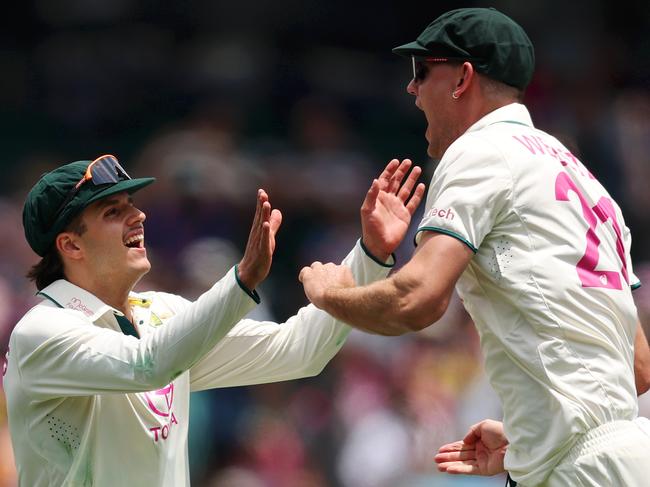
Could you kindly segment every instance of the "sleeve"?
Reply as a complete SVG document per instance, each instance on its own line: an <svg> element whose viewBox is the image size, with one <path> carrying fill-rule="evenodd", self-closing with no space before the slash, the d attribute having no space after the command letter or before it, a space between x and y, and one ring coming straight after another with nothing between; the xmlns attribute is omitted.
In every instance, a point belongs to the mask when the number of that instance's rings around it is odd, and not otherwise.
<svg viewBox="0 0 650 487"><path fill-rule="evenodd" d="M317 375L340 349L350 331L349 326L333 318L311 304L302 308L284 323L262 322L247 319L243 320L198 363L190 371L191 390L195 391L213 388L267 383ZM359 241L349 255L344 259L343 264L350 266L357 284L364 285L387 276L393 264L383 264L366 252Z"/></svg>
<svg viewBox="0 0 650 487"><path fill-rule="evenodd" d="M458 239L476 253L486 235L491 231L498 219L500 214L511 198L512 177L502 154L494 144L480 137L469 134L460 138L447 150L433 176L427 196L424 215L416 233L415 244L419 243L423 231L432 231L446 234Z"/></svg>
<svg viewBox="0 0 650 487"><path fill-rule="evenodd" d="M18 325L12 338L14 342L11 352L15 357L20 379L27 393L42 398L96 394L149 391L162 387L190 368L218 342L255 304L254 300L237 284L234 268L229 273L193 303L185 305L178 299L179 311L166 325L140 339L93 325L81 314L70 310L38 306Z"/></svg>

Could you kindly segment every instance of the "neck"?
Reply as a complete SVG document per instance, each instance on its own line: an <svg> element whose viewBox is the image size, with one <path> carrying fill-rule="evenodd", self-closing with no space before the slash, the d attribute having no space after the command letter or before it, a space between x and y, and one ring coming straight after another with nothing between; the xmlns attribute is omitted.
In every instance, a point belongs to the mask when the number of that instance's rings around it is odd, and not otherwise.
<svg viewBox="0 0 650 487"><path fill-rule="evenodd" d="M464 116L459 122L457 129L457 137L459 137L467 131L474 124L488 114L504 106L517 102L517 100L506 98L497 98L467 97L466 102L468 106L460 112L464 114Z"/></svg>
<svg viewBox="0 0 650 487"><path fill-rule="evenodd" d="M67 280L91 293L103 302L121 312L132 322L132 314L131 309L128 303L128 297L137 281L126 281L116 282L113 280L99 277L79 276L73 274L65 277Z"/></svg>

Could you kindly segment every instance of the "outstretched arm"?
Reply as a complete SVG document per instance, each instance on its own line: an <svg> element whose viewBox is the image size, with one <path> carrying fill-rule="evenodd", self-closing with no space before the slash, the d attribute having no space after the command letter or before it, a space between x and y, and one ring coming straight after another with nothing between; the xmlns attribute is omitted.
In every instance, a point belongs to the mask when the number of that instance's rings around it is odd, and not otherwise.
<svg viewBox="0 0 650 487"><path fill-rule="evenodd" d="M153 390L166 385L206 355L254 306L256 296L251 291L268 273L274 248L274 236L280 224L281 216L277 210L272 211L265 192L261 189L258 193L257 208L245 255L239 266L239 278L233 269L193 303L186 303L167 323L138 339L107 328L89 325L89 319L81 313L71 313L67 308L53 309L47 306L38 306L23 319L22 325L11 336L10 366L19 368L21 387L40 399L117 392L133 392ZM242 284L248 287L245 293L241 288Z"/></svg>
<svg viewBox="0 0 650 487"><path fill-rule="evenodd" d="M244 319L198 363L191 370L191 382L192 390L263 383L317 375L341 347L350 330L348 326L310 304L300 310L279 327L276 323ZM416 185L421 170L415 167L407 177L411 162L392 160L373 183L365 198L361 211L363 237L339 268L346 271L352 285L363 285L386 277L391 267L386 261L405 236L413 213L419 203L424 192L424 185Z"/></svg>
<svg viewBox="0 0 650 487"><path fill-rule="evenodd" d="M313 304L350 325L366 331L386 335L397 335L422 329L437 321L445 312L455 284L473 256L473 252L463 243L453 237L441 233L427 232L423 236L417 251L410 261L399 271L387 279L362 287L355 287L345 269L331 264L315 263L301 271L300 278L307 296Z"/></svg>
<svg viewBox="0 0 650 487"><path fill-rule="evenodd" d="M505 436L502 423L494 420L484 420L472 426L463 440L441 446L435 458L439 471L451 474L458 474L490 476L505 472L504 467L504 459L508 444L508 440Z"/></svg>

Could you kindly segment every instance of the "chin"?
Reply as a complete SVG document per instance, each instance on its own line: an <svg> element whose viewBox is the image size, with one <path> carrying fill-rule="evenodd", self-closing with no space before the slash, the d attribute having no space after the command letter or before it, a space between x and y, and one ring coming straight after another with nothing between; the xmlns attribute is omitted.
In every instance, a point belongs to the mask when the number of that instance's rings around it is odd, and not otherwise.
<svg viewBox="0 0 650 487"><path fill-rule="evenodd" d="M144 259L134 264L131 268L134 274L138 274L140 278L141 277L148 273L151 269L151 265L148 259L144 258Z"/></svg>

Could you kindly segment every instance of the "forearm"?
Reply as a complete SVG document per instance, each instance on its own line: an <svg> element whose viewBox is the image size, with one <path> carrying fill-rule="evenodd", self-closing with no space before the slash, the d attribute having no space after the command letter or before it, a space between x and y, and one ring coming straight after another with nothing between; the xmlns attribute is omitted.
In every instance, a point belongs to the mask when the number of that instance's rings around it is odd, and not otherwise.
<svg viewBox="0 0 650 487"><path fill-rule="evenodd" d="M369 332L384 335L395 336L422 329L436 321L442 314L446 308L446 301L441 298L436 298L430 301L430 306L419 296L421 289L418 284L398 273L390 278L367 286L348 288L335 288L327 290L320 307L336 318L356 328Z"/></svg>
<svg viewBox="0 0 650 487"><path fill-rule="evenodd" d="M322 307L325 311L341 321L361 330L373 333L390 336L400 335L411 331L400 317L400 313L395 311L396 291L393 281L389 279L384 281L367 286L359 287L327 290Z"/></svg>
<svg viewBox="0 0 650 487"><path fill-rule="evenodd" d="M354 281L345 278L345 271L332 264L315 263L301 272L301 278L307 295L314 304L340 320L364 331L386 335L398 335L422 329L436 322L445 312L455 284L473 256L472 250L455 238L439 233L429 234L423 238L415 255L401 270L385 280L362 287L354 286Z"/></svg>

